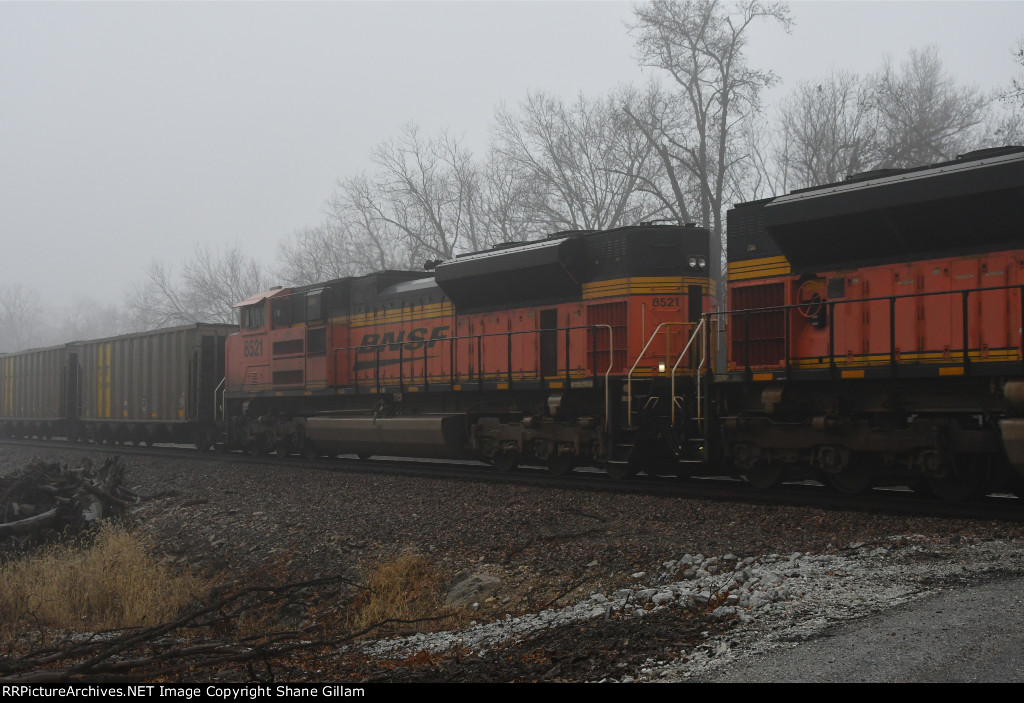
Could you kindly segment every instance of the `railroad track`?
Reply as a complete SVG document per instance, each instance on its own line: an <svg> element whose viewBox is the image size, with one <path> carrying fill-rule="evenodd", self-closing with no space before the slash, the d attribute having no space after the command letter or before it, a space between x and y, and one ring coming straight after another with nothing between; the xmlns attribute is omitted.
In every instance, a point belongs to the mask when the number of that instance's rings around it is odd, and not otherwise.
<svg viewBox="0 0 1024 703"><path fill-rule="evenodd" d="M199 452L195 448L178 445L141 446L81 443L62 441L0 439L0 445L53 451L93 454L120 454L128 457L195 460L269 467L286 467L345 473L374 473L432 479L489 482L560 489L586 490L773 505L931 517L1024 522L1024 500L1010 494L991 494L979 499L960 502L949 502L915 492L905 487L879 487L858 495L840 494L814 481L783 483L769 489L755 489L741 480L717 477L707 478L641 474L628 480L615 480L601 470L582 467L569 475L557 476L540 467L523 467L517 470L502 472L480 462L401 458L395 457L363 458L352 456L325 457L311 460L298 456L252 455L235 452Z"/></svg>

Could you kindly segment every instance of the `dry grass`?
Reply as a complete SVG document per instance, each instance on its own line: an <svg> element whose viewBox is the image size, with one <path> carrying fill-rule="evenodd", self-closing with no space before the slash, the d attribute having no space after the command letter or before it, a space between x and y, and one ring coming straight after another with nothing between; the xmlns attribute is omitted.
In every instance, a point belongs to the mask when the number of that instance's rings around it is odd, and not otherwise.
<svg viewBox="0 0 1024 703"><path fill-rule="evenodd" d="M190 576L177 574L151 557L143 544L123 527L105 524L89 542L77 541L52 547L41 552L0 566L0 621L20 629L30 626L46 626L66 629L93 630L152 625L165 621L186 605L199 590L199 583Z"/></svg>
<svg viewBox="0 0 1024 703"><path fill-rule="evenodd" d="M440 618L429 625L418 625L416 629L430 629L452 625L462 614L444 604L445 577L425 556L409 552L389 561L378 563L369 568L366 583L367 589L359 594L353 602L351 628L358 631L372 624L388 620L399 620L410 621Z"/></svg>

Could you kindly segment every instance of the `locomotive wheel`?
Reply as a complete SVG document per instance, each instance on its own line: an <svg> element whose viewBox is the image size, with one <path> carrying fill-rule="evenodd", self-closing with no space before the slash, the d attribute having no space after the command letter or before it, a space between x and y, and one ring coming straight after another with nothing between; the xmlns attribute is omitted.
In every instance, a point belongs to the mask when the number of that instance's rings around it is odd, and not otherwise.
<svg viewBox="0 0 1024 703"><path fill-rule="evenodd" d="M293 449L292 444L288 439L280 439L275 446L275 456L279 458L286 458L291 455Z"/></svg>
<svg viewBox="0 0 1024 703"><path fill-rule="evenodd" d="M866 457L854 454L851 458L850 462L845 469L837 473L825 473L825 482L839 493L847 495L855 495L865 492L873 486L874 475Z"/></svg>
<svg viewBox="0 0 1024 703"><path fill-rule="evenodd" d="M602 467L609 476L616 480L625 480L634 476L637 472L636 466L628 462L609 462L604 463Z"/></svg>
<svg viewBox="0 0 1024 703"><path fill-rule="evenodd" d="M780 482L784 472L784 464L777 462L773 462L768 464L759 464L749 469L744 469L743 478L754 488L760 490L766 490L772 488Z"/></svg>
<svg viewBox="0 0 1024 703"><path fill-rule="evenodd" d="M199 430L195 430L193 437L193 443L196 449L200 452L205 452L212 448L214 442L209 433ZM151 446L153 442L152 435L147 435L146 440L147 446Z"/></svg>
<svg viewBox="0 0 1024 703"><path fill-rule="evenodd" d="M321 453L314 443L307 440L303 443L302 455L308 460L314 460L320 458Z"/></svg>
<svg viewBox="0 0 1024 703"><path fill-rule="evenodd" d="M519 452L502 452L494 455L492 462L495 469L502 473L506 473L514 471L518 467L519 461Z"/></svg>
<svg viewBox="0 0 1024 703"><path fill-rule="evenodd" d="M951 502L961 502L981 495L988 485L990 473L989 462L982 457L958 455L955 459L955 464L947 475L942 477L929 477L928 482L935 496L944 501Z"/></svg>
<svg viewBox="0 0 1024 703"><path fill-rule="evenodd" d="M547 465L549 471L553 474L559 476L563 476L572 472L576 466L576 458L572 455L566 453L561 455L552 455L549 459Z"/></svg>

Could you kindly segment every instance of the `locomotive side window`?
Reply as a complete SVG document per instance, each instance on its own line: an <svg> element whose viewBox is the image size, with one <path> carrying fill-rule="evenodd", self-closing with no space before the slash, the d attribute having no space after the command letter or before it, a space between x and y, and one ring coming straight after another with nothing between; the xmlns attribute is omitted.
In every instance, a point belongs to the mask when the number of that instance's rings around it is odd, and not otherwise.
<svg viewBox="0 0 1024 703"><path fill-rule="evenodd" d="M323 320L322 290L307 292L306 299L306 322Z"/></svg>
<svg viewBox="0 0 1024 703"><path fill-rule="evenodd" d="M290 325L290 301L287 298L283 299L277 299L272 302L272 323L274 327L285 327Z"/></svg>
<svg viewBox="0 0 1024 703"><path fill-rule="evenodd" d="M263 302L258 303L258 304L242 308L240 314L240 328L245 329L254 330L263 328L265 324L265 308Z"/></svg>

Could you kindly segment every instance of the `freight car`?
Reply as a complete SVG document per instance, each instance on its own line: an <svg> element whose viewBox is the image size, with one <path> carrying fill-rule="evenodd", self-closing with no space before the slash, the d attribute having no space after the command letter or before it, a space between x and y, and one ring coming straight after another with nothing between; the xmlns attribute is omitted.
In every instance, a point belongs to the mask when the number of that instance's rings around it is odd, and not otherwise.
<svg viewBox="0 0 1024 703"><path fill-rule="evenodd" d="M0 355L0 436L14 437L37 436L116 443L171 442L211 447L219 432L215 410L216 391L223 381L225 366L225 338L238 329L232 325L199 324Z"/></svg>
<svg viewBox="0 0 1024 703"><path fill-rule="evenodd" d="M1024 359L1021 336L1024 325L1024 148L1004 148L974 153L928 167L863 174L841 183L801 190L776 198L739 205L728 213L728 312L717 316L728 330L725 354L714 376L718 455L753 484L766 487L788 478L823 478L841 492L857 493L879 482L907 484L955 500L989 489L992 479L1024 475Z"/></svg>
<svg viewBox="0 0 1024 703"><path fill-rule="evenodd" d="M701 449L692 420L699 414L694 382L699 350L689 343L710 303L708 230L690 226L645 225L605 231L559 233L541 241L507 245L437 263L434 272L387 271L292 289L275 289L240 302L240 332L227 340L228 369L223 403L227 418L227 445L261 452L349 453L481 458L506 471L522 462L539 463L560 474L580 464L596 464L617 475L627 476L654 461L699 460Z"/></svg>

